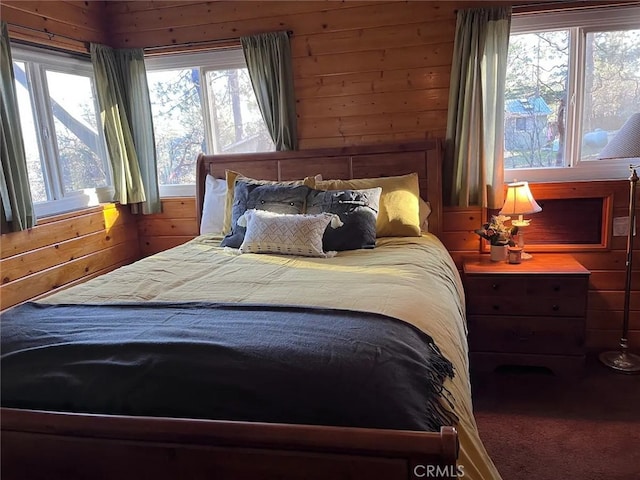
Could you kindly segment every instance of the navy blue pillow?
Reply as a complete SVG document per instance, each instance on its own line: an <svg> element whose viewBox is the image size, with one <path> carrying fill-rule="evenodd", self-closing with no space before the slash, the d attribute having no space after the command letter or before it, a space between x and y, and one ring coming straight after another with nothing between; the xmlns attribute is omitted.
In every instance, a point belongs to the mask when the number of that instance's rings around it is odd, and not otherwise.
<svg viewBox="0 0 640 480"><path fill-rule="evenodd" d="M311 214L316 214L324 212L337 214L343 222L343 226L336 228L327 228L323 237L323 251L340 251L367 248L374 248L376 243L376 223L379 207L379 202L382 189L378 187L369 189L355 190L331 190L327 191L311 190L308 195L306 213Z"/></svg>
<svg viewBox="0 0 640 480"><path fill-rule="evenodd" d="M225 236L220 245L235 248L239 248L243 242L246 228L238 225L237 220L247 210L252 209L265 210L277 213L290 214L299 214L304 213L306 198L310 188L305 186L265 185L236 181L234 189L234 196L232 208L231 232Z"/></svg>

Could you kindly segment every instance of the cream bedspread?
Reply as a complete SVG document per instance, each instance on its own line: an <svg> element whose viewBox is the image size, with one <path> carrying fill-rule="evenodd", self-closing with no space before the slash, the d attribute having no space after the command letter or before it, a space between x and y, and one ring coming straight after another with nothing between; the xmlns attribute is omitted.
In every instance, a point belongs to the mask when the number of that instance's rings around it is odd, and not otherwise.
<svg viewBox="0 0 640 480"><path fill-rule="evenodd" d="M327 259L255 254L239 255L234 251L219 247L220 237L203 235L186 244L144 259L82 284L39 300L45 303L98 303L118 301L198 301L309 306L381 313L410 323L429 334L456 369L456 377L445 384L460 422L457 426L461 447L459 464L464 467L464 477L473 480L500 479L480 440L472 410L463 290L457 270L448 252L435 236L426 234L421 237L379 238L375 249L340 252L336 257Z"/></svg>

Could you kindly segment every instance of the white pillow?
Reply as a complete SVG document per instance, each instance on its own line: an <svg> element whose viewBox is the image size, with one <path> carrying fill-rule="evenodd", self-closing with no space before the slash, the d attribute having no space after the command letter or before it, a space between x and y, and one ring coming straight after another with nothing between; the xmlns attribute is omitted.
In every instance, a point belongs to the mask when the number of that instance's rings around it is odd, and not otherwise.
<svg viewBox="0 0 640 480"><path fill-rule="evenodd" d="M323 252L323 234L330 223L334 229L342 225L338 215L327 213L322 213L314 215L298 214L281 214L263 210L249 209L238 220L238 225L246 227L245 237L239 249L240 253L278 253L283 254L316 257L331 257L336 255L335 251Z"/></svg>
<svg viewBox="0 0 640 480"><path fill-rule="evenodd" d="M200 229L200 234L205 234L209 233L218 234L222 234L225 212L225 206L227 190L227 184L225 179L217 179L207 173L205 185L205 191Z"/></svg>
<svg viewBox="0 0 640 480"><path fill-rule="evenodd" d="M429 232L429 225L428 218L431 213L431 207L430 202L424 201L421 197L419 200L419 212L421 231L424 232Z"/></svg>

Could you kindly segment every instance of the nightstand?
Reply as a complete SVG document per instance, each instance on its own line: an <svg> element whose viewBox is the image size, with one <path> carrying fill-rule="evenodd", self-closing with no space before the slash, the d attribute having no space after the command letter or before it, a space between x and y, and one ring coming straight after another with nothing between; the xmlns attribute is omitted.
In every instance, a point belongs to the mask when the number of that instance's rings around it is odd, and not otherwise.
<svg viewBox="0 0 640 480"><path fill-rule="evenodd" d="M564 254L535 254L532 259L516 264L490 261L487 254L464 258L463 269L463 278L466 295L471 369L478 371L492 370L501 365L521 365L546 367L559 374L571 374L581 370L585 357L584 343L588 286L590 272L571 256Z"/></svg>

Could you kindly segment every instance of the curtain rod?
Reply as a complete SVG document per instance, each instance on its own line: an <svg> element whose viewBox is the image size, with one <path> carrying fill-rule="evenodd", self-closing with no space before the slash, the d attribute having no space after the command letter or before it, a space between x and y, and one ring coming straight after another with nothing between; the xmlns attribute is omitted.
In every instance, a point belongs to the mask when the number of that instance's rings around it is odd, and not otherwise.
<svg viewBox="0 0 640 480"><path fill-rule="evenodd" d="M622 7L627 6L640 5L640 1L624 0L617 0L604 3L597 0L573 0L569 1L555 0L550 1L538 1L516 4L512 6L514 14L523 13L533 13L541 11L545 11L562 9L565 10L588 9L602 7Z"/></svg>
<svg viewBox="0 0 640 480"><path fill-rule="evenodd" d="M512 8L513 14L520 14L539 13L548 11L565 10L574 10L589 9L603 7L615 7L640 6L640 1L636 0L616 0L605 3L601 0L542 0L538 1L515 3L508 3ZM453 13L457 14L461 9L455 9ZM497 7L500 5L494 5Z"/></svg>
<svg viewBox="0 0 640 480"><path fill-rule="evenodd" d="M223 46L240 45L240 37L229 37L227 38L180 43L143 48L144 52L152 55L170 51L174 51L177 49L192 49L205 48L211 46ZM287 30L286 33L290 38L293 34L293 30Z"/></svg>
<svg viewBox="0 0 640 480"><path fill-rule="evenodd" d="M144 52L152 55L156 53L160 53L181 48L194 48L227 44L230 45L239 44L241 37L230 37L228 38L179 43L169 45L149 47L143 48ZM75 42L83 46L87 52L90 50L90 42L59 33L55 33L28 26L7 22L7 25L14 29L20 29L46 36L51 42L56 37L61 38ZM290 38L293 34L293 30L286 30Z"/></svg>
<svg viewBox="0 0 640 480"><path fill-rule="evenodd" d="M578 6L599 6L640 4L640 1L636 0L615 0L604 2L600 0L540 0L539 1L521 2L511 5L515 8L525 8L539 6L555 5Z"/></svg>
<svg viewBox="0 0 640 480"><path fill-rule="evenodd" d="M85 40L81 40L64 34L50 32L45 29L40 29L28 26L7 22L8 27L20 29L25 30L47 36L51 40L57 37L72 41L81 44L87 48L87 52L89 49L89 42Z"/></svg>

